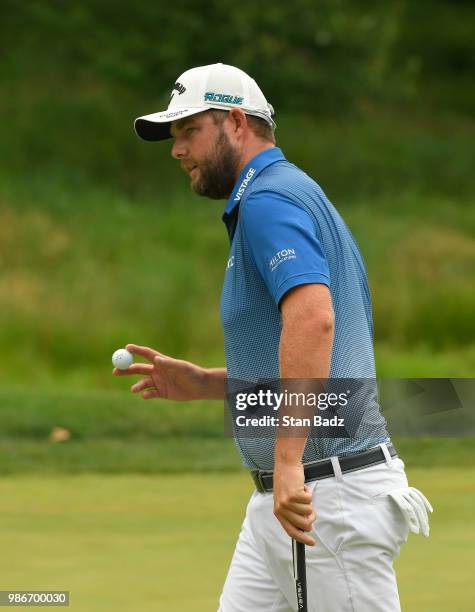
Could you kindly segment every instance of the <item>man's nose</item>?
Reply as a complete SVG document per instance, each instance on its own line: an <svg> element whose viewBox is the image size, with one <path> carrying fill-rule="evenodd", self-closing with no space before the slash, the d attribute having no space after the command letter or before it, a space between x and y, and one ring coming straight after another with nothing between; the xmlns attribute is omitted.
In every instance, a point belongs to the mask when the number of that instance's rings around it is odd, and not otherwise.
<svg viewBox="0 0 475 612"><path fill-rule="evenodd" d="M171 150L171 154L173 158L177 159L181 159L185 154L185 148L180 140L177 138L174 143Z"/></svg>

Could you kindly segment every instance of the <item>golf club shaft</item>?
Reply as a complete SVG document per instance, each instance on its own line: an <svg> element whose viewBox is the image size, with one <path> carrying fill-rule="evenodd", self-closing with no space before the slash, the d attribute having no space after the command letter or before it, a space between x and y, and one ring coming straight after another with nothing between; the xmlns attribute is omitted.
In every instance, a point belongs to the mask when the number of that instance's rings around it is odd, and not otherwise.
<svg viewBox="0 0 475 612"><path fill-rule="evenodd" d="M307 596L306 573L305 550L305 544L298 542L294 539L292 541L293 563L294 575L296 587L297 601L297 608L298 612L307 612Z"/></svg>

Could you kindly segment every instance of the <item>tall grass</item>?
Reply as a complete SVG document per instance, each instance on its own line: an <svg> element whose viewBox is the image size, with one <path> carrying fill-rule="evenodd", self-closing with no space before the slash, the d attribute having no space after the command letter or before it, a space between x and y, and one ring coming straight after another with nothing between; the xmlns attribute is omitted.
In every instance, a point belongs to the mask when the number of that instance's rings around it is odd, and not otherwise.
<svg viewBox="0 0 475 612"><path fill-rule="evenodd" d="M5 163L0 180L0 346L4 357L0 374L0 382L109 388L118 382L110 379L110 353L127 342L145 343L173 355L196 360L208 366L224 364L219 316L220 291L229 246L225 229L220 220L223 204L195 197L169 155L169 143L150 144L137 141L128 123L122 132L110 124L110 152L100 152L105 135L86 122L82 142L61 141L57 125L52 137L59 150L44 153L33 144L41 142L41 128L30 120L19 130L25 147L22 153L16 144L9 158L3 141ZM404 115L396 109L370 109L355 123L354 118L318 122L305 116L285 115L279 119L279 143L289 157L316 178L340 211L355 236L366 261L373 303L378 374L413 376L447 375L472 376L475 371L475 294L473 286L475 263L475 218L472 207L473 177L468 171L473 130L472 122L455 117Z"/></svg>

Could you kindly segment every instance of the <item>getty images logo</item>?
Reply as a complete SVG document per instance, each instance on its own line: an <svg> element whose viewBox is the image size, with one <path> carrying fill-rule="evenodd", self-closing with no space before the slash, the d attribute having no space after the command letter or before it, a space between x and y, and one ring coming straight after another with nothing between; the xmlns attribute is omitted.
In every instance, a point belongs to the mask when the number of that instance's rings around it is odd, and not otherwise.
<svg viewBox="0 0 475 612"><path fill-rule="evenodd" d="M240 200L244 192L256 171L256 169L251 167L247 173L245 177L238 190L234 199L235 202Z"/></svg>

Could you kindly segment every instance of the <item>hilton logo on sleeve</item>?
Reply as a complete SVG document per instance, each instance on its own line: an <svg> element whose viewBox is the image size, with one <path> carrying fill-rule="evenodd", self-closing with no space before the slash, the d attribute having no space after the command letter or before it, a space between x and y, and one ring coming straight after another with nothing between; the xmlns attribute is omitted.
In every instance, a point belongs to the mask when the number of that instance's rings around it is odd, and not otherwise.
<svg viewBox="0 0 475 612"><path fill-rule="evenodd" d="M296 254L295 249L291 248L286 248L288 249L283 249L279 251L270 259L269 263L270 271L272 272L282 263L289 260L296 259Z"/></svg>

